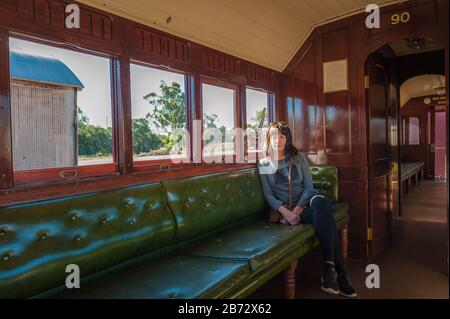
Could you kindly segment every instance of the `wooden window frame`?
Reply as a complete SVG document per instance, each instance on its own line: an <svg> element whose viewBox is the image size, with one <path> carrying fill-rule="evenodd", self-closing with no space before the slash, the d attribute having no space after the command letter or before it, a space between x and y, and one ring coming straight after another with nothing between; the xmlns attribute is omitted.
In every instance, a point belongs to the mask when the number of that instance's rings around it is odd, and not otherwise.
<svg viewBox="0 0 450 319"><path fill-rule="evenodd" d="M8 57L10 53L9 42L11 38L22 40L47 46L71 51L108 59L110 67L109 70L111 98L110 102L111 106L112 132L112 155L113 161L110 163L72 166L36 169L22 170L15 171L12 166L13 176L13 184L11 187L23 185L29 185L47 183L63 180L71 181L89 177L113 176L119 174L119 166L118 159L119 147L117 141L117 136L118 132L117 125L118 120L117 105L117 88L116 84L118 73L115 69L116 67L114 61L117 57L103 53L79 48L68 45L56 44L51 41L27 36L20 33L16 33L10 32L7 38L8 46ZM11 81L9 71L7 77L10 86ZM13 152L11 144L11 157ZM11 159L11 167L14 163ZM12 135L12 126L10 130Z"/></svg>
<svg viewBox="0 0 450 319"><path fill-rule="evenodd" d="M268 124L274 120L276 112L276 94L273 92L266 90L250 86L246 86L245 89L245 94L247 93L247 89L251 89L250 90L262 92L267 94L267 102L268 120ZM264 157L263 150L256 150L252 151L248 150L247 136L245 136L245 155L247 159L250 152L255 153L256 153L256 160L257 160L262 157ZM247 99L245 99L245 110L244 123L245 131L247 128Z"/></svg>
<svg viewBox="0 0 450 319"><path fill-rule="evenodd" d="M148 159L135 161L132 146L132 132L131 134L131 148L133 172L149 172L157 170L168 170L170 169L191 166L192 162L192 155L191 143L188 143L186 156L179 159L181 163L173 163L170 158L162 159ZM191 87L190 78L193 76L185 72L167 67L156 65L133 59L134 60L130 60L130 78L131 76L131 64L148 68L179 74L184 76L186 117L186 128L189 133L189 141L192 141L192 134L191 130L192 124L192 109L190 101ZM131 80L130 82L130 92L131 90ZM131 122L132 120L132 115L130 114Z"/></svg>
<svg viewBox="0 0 450 319"><path fill-rule="evenodd" d="M12 155L12 130L11 111L10 88L10 73L9 50L9 30L0 27L0 74L3 74L0 77L0 152L0 189L7 189L12 188L14 184L13 180Z"/></svg>
<svg viewBox="0 0 450 319"><path fill-rule="evenodd" d="M204 112L203 99L203 84L232 90L235 92L234 109L235 114L234 119L234 128L244 128L245 124L243 120L244 116L245 100L245 91L243 86L233 82L215 77L204 76L200 76L199 86L200 108L199 120L201 121L201 137L203 137L204 129L203 116ZM244 160L245 158L245 141L242 149L239 144L241 139L236 136L236 141L234 144L234 151L232 155L233 163L245 164ZM216 161L219 156L204 156L204 143L202 138L201 143L201 163L204 165L225 164L225 157L228 155L221 154L222 162L208 162L204 159L210 160L215 159ZM240 154L236 151L243 149L244 153Z"/></svg>

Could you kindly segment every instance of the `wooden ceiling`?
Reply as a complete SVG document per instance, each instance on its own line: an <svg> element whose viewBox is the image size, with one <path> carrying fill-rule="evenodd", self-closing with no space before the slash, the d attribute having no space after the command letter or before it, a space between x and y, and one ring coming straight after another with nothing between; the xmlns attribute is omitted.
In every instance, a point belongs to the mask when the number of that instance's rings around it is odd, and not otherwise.
<svg viewBox="0 0 450 319"><path fill-rule="evenodd" d="M278 71L282 71L301 45L316 26L356 13L363 11L368 4L373 3L384 5L403 1L371 0L125 0L78 0L80 2L184 38L273 69Z"/></svg>

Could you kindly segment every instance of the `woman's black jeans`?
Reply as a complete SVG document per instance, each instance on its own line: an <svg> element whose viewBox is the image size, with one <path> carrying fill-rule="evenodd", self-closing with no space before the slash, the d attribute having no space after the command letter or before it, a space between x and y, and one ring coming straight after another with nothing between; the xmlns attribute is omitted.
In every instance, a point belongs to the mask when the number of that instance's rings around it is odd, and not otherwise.
<svg viewBox="0 0 450 319"><path fill-rule="evenodd" d="M329 200L322 196L318 196L313 198L300 216L301 223L312 224L314 227L318 236L323 256L325 262L331 261L341 265L342 257L341 243L336 223L334 219L332 207Z"/></svg>

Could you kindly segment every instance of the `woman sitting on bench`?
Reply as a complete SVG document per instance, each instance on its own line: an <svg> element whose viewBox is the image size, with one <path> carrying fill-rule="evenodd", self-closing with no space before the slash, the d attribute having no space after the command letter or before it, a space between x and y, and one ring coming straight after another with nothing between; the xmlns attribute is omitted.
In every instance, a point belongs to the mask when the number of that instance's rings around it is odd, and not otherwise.
<svg viewBox="0 0 450 319"><path fill-rule="evenodd" d="M324 261L324 270L322 280L322 291L333 294L341 294L348 297L353 297L357 295L349 280L348 272L344 265L338 231L329 200L313 189L312 179L308 162L304 154L298 152L292 141L291 132L286 122L276 122L271 124L267 133L264 150L265 158L259 161L259 170L265 199L271 208L270 217L271 222L278 222L288 225L295 225L300 223L313 224L319 239Z"/></svg>

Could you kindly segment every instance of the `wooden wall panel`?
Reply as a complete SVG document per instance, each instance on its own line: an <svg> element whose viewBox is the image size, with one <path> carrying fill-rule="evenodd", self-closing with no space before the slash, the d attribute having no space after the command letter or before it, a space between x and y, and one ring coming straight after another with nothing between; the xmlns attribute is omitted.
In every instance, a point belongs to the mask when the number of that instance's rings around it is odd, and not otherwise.
<svg viewBox="0 0 450 319"><path fill-rule="evenodd" d="M349 94L346 92L336 92L325 95L325 121L326 125L325 136L325 142L327 153L343 154L344 153L351 154L352 140L351 136L352 124L351 119L352 115Z"/></svg>
<svg viewBox="0 0 450 319"><path fill-rule="evenodd" d="M189 45L187 41L183 41L170 37L165 36L136 26L135 31L135 48L140 51L146 54L154 55L172 59L178 61L185 63L190 63L190 49Z"/></svg>
<svg viewBox="0 0 450 319"><path fill-rule="evenodd" d="M364 64L369 54L383 45L392 41L412 36L431 37L442 42L448 53L448 20L443 8L449 8L444 0L413 0L399 4L395 4L381 8L382 21L380 29L367 29L364 24L365 13L359 14L326 24L314 30L287 66L284 72L287 76L283 91L287 99L293 102L287 105L287 118L293 129L294 142L308 157L312 163L336 165L339 171L339 199L348 201L350 205L350 217L349 232L350 242L349 253L352 258L363 259L367 258L367 162L365 93L364 84ZM348 59L349 90L323 94L323 63L331 60ZM390 24L392 14L410 11L411 18L408 23ZM293 103L296 99L302 103ZM316 111L309 111L309 106Z"/></svg>
<svg viewBox="0 0 450 319"><path fill-rule="evenodd" d="M419 26L436 24L438 15L438 6L437 1L427 0L425 1L411 1L408 3L398 4L383 8L380 15L380 28L367 29L367 40L369 41L375 38L381 37L385 34L393 31L394 29L396 33L400 28L408 26ZM410 15L408 23L392 23L391 17L396 14L400 16L407 11Z"/></svg>
<svg viewBox="0 0 450 319"><path fill-rule="evenodd" d="M247 76L249 81L268 83L275 85L279 78L277 75L277 72L274 71L258 65L250 64L248 67L248 71Z"/></svg>
<svg viewBox="0 0 450 319"><path fill-rule="evenodd" d="M66 5L72 3L65 1L41 0L9 0L6 8L16 12L23 17L30 19L39 24L47 25L55 27L59 29L65 29L65 22L66 16L65 9ZM97 39L111 40L112 30L112 21L110 17L88 9L82 6L80 8L80 14L81 26L80 30L72 29L70 32L80 33Z"/></svg>
<svg viewBox="0 0 450 319"><path fill-rule="evenodd" d="M207 69L218 72L236 75L240 73L240 63L239 59L234 58L230 56L225 55L218 52L203 50L203 66Z"/></svg>

